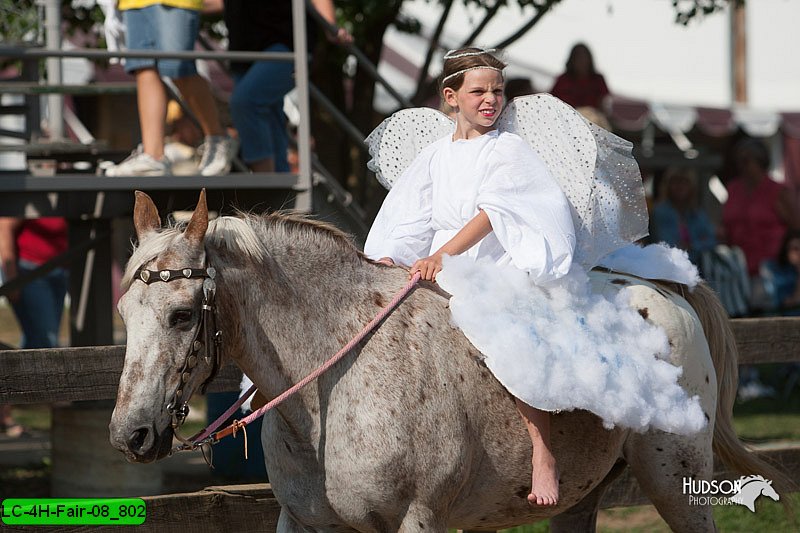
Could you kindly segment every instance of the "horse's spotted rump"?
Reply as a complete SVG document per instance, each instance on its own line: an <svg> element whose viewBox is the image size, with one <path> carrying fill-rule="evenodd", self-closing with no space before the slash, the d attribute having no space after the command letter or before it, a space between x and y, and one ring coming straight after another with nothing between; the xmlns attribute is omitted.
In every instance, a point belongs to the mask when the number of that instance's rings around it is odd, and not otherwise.
<svg viewBox="0 0 800 533"><path fill-rule="evenodd" d="M637 310L641 317L645 320L647 320L649 316L649 312L648 308L641 308Z"/></svg>

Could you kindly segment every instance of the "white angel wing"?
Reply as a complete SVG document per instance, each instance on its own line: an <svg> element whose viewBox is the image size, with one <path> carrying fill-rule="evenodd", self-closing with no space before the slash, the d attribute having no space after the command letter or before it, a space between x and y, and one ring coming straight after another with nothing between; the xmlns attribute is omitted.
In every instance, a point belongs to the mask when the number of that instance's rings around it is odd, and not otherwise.
<svg viewBox="0 0 800 533"><path fill-rule="evenodd" d="M572 207L577 246L574 260L585 267L595 266L600 258L648 234L648 216L644 189L638 165L633 156L631 143L588 122L575 109L549 94L538 94L516 98L510 102L497 119L497 130L513 132L527 141L542 159L561 187Z"/></svg>
<svg viewBox="0 0 800 533"><path fill-rule="evenodd" d="M381 184L389 189L422 150L431 143L453 132L455 122L443 113L431 108L412 108L399 111L384 120L365 140L372 158L367 164L368 168L373 171Z"/></svg>
<svg viewBox="0 0 800 533"><path fill-rule="evenodd" d="M577 241L575 261L586 268L594 267L600 258L648 234L648 218L644 190L638 165L633 157L631 143L588 122L570 106L549 94L538 94L513 99L501 113L496 124L499 130L515 133L527 141L538 154L562 188L571 206ZM399 111L383 121L366 139L372 157L367 166L376 173L378 179L388 190L424 147L453 132L454 122L444 114L431 108L415 108Z"/></svg>

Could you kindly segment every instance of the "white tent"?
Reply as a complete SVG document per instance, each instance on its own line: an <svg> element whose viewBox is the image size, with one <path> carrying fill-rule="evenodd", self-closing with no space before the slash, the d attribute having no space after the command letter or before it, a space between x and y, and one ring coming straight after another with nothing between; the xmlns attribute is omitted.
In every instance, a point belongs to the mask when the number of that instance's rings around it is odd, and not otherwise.
<svg viewBox="0 0 800 533"><path fill-rule="evenodd" d="M562 72L570 49L576 42L585 42L593 51L596 66L604 75L613 93L638 100L681 106L731 107L732 103L730 76L730 17L727 11L699 18L685 27L675 23L672 3L667 0L562 0L530 31L506 50L510 76L525 75L531 77L537 90L548 91L556 75ZM748 109L759 111L800 111L800 64L792 57L797 44L796 25L800 17L800 2L788 0L759 0L746 3ZM408 94L413 90L416 76L412 70L422 64L428 40L438 22L442 8L437 2L406 0L402 11L420 20L424 29L420 37L406 35L390 28L385 37L386 53L379 70L397 85L398 89ZM455 1L443 33L442 44L447 47L456 47L482 18L483 10ZM490 46L505 39L533 15L532 9L520 9L514 1L511 6L502 9L480 37L480 44ZM377 100L378 107L388 111L395 105L382 91ZM439 66L435 63L430 73L437 75Z"/></svg>
<svg viewBox="0 0 800 533"><path fill-rule="evenodd" d="M585 42L593 52L596 68L604 75L613 95L610 118L616 130L644 131L643 137L653 134L653 126L669 134L688 159L698 154L685 134L695 130L712 137L729 137L740 128L748 135L767 139L773 150L774 176L779 180L786 178L800 192L800 64L795 57L798 40L796 25L800 17L800 2L794 0L758 0L745 3L748 102L743 105L733 103L731 76L731 16L727 10L693 20L688 26L677 25L671 0L562 0L531 30L506 49L507 77L530 77L537 91L549 92L556 76L563 72L569 51L576 42ZM423 29L420 36L411 36L390 28L385 37L380 72L403 94L411 96L431 37L443 9L436 1L408 0L403 5L403 12L420 20ZM458 47L484 16L481 9L455 1L440 40L444 48ZM489 47L507 38L533 16L533 9L523 9L510 1L511 6L503 8L484 31L477 44ZM386 113L396 109L397 103L379 87L375 101L376 108ZM434 77L440 72L441 50L429 72Z"/></svg>

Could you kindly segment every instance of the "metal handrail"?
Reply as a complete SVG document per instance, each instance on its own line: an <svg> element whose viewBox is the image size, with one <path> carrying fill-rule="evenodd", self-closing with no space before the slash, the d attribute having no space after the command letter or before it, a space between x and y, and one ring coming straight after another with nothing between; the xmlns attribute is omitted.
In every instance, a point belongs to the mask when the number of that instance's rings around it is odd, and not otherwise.
<svg viewBox="0 0 800 533"><path fill-rule="evenodd" d="M311 83L309 86L310 96L333 117L334 121L338 123L344 130L355 144L360 148L366 152L365 135L351 122L347 118L325 95L321 90Z"/></svg>
<svg viewBox="0 0 800 533"><path fill-rule="evenodd" d="M300 29L296 36L302 35L302 39L295 39L295 51L285 52L213 51L206 50L178 51L134 50L114 51L91 49L76 49L66 50L37 47L0 45L0 57L11 57L32 59L39 58L71 58L94 59L129 58L178 59L196 59L213 60L223 64L228 61L267 61L294 62L298 68L299 53L306 53L301 49L305 43L304 17L297 17L302 2L304 11L311 15L322 29L333 35L338 32L338 27L325 20L308 0L293 0L293 19L303 19L293 21L296 29ZM334 119L359 148L364 149L363 134L315 87L308 85L305 91L305 98L311 97L332 113ZM376 82L381 84L391 96L395 98L401 107L411 107L411 102L396 91L378 72L376 67L359 48L352 44L339 45L356 58L359 64ZM310 169L307 167L300 170L300 175L306 178L301 180L310 183ZM305 72L297 72L299 85L301 76L307 79L307 69L297 68ZM38 88L39 93L47 91L48 85L43 85ZM54 92L59 92L60 85L52 87ZM300 146L300 152L308 150L307 146ZM300 158L302 166L304 157L301 153ZM304 135L298 131L300 140ZM308 129L307 122L302 129ZM308 113L307 100L305 106Z"/></svg>
<svg viewBox="0 0 800 533"><path fill-rule="evenodd" d="M205 51L171 51L137 50L114 51L80 48L66 50L47 48L33 48L14 46L0 45L0 57L19 58L46 58L50 57L65 58L98 59L126 58L181 59L194 59L248 61L271 61L292 62L294 58L294 52Z"/></svg>

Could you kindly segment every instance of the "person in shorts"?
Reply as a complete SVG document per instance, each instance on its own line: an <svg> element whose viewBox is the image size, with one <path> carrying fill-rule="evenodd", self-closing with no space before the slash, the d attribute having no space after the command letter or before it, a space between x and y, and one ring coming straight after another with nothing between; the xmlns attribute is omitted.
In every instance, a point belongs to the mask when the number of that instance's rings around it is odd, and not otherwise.
<svg viewBox="0 0 800 533"><path fill-rule="evenodd" d="M208 82L198 74L194 60L139 58L126 59L125 70L135 75L142 144L124 161L106 170L106 176L147 176L171 174L171 164L164 154L165 124L168 96L161 77L171 78L182 97L197 117L205 136L203 154L199 166L199 174L207 176L229 173L233 154L232 141L224 132ZM198 34L200 14L204 0L119 0L118 7L122 13L127 35L127 46L131 50L176 51L192 51Z"/></svg>

